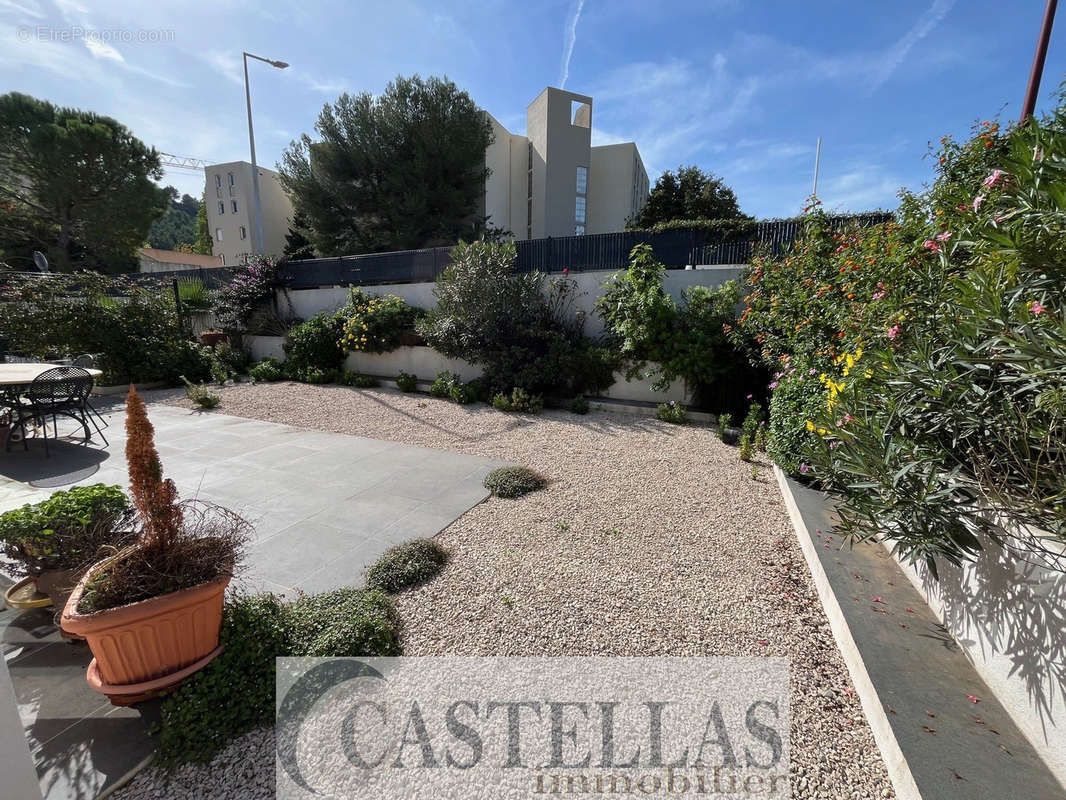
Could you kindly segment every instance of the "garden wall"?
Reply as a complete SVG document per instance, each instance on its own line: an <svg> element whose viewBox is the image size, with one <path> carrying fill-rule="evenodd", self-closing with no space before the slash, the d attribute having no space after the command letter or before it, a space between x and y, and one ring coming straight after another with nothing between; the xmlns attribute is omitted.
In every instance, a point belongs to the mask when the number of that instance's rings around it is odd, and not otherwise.
<svg viewBox="0 0 1066 800"><path fill-rule="evenodd" d="M279 293L279 307L286 311L286 297L295 316L306 319L322 311L334 312L344 305L348 297L348 289L344 287L284 291ZM680 300L683 289L692 286L716 287L729 280L738 278L745 265L702 267L683 270L666 270L664 277L664 287L675 300ZM606 270L572 273L568 277L577 283L579 291L575 306L586 313L586 333L592 337L603 332L603 323L595 313L595 303L603 295L603 284L615 272ZM383 295L392 294L401 297L410 305L426 309L434 307L433 282L388 284L360 287L369 294Z"/></svg>
<svg viewBox="0 0 1066 800"><path fill-rule="evenodd" d="M977 561L960 568L938 560L939 582L931 576L926 567L900 563L901 568L955 640L962 646L972 663L1059 780L1066 786L1066 574L1019 561L983 536L983 553Z"/></svg>

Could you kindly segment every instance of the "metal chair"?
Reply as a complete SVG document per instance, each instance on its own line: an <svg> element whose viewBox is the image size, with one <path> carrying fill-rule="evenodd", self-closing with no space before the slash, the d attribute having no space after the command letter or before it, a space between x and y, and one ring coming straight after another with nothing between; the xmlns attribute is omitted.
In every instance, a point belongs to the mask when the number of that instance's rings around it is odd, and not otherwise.
<svg viewBox="0 0 1066 800"><path fill-rule="evenodd" d="M72 366L84 368L94 368L96 365L94 356L90 354L82 354L73 359L71 363Z"/></svg>
<svg viewBox="0 0 1066 800"><path fill-rule="evenodd" d="M86 446L92 437L89 425L90 420L107 446L107 441L100 426L92 419L87 399L93 384L93 377L84 368L69 366L57 366L38 375L19 397L14 407L15 417L12 421L5 449L10 450L11 438L10 434L17 426L21 434L24 449L28 450L26 423L33 421L40 423L38 429L42 434L46 456L49 457L47 417L52 417L54 438L58 439L57 417L61 415L70 417L81 423L85 434L84 442Z"/></svg>

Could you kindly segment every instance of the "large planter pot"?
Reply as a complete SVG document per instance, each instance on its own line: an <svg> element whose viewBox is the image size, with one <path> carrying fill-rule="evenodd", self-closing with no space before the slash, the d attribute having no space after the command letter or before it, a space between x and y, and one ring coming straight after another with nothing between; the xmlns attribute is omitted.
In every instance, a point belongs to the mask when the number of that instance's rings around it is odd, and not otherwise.
<svg viewBox="0 0 1066 800"><path fill-rule="evenodd" d="M62 613L61 626L64 631L85 638L94 656L87 669L87 680L91 688L108 696L115 705L127 705L156 695L174 686L209 663L220 651L219 640L224 594L231 577L226 574L210 582L161 596L119 607L82 614L77 609L87 584L94 574L112 563L110 558L93 566L81 579L71 594Z"/></svg>

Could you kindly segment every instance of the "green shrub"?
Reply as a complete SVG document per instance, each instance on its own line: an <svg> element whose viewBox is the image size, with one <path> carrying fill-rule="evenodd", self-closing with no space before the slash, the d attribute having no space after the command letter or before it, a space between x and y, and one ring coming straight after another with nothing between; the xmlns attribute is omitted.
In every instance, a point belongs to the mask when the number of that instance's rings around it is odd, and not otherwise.
<svg viewBox="0 0 1066 800"><path fill-rule="evenodd" d="M573 307L578 293L576 281L565 278L550 279L540 273L515 271L515 244L479 241L454 247L451 266L438 278L434 291L437 304L417 326L432 348L451 358L460 358L483 368L487 393L508 392L515 386L546 397L567 397L601 390L613 382L613 354L584 336L584 316Z"/></svg>
<svg viewBox="0 0 1066 800"><path fill-rule="evenodd" d="M418 378L414 375L402 371L396 378L397 387L404 392L412 392L416 391Z"/></svg>
<svg viewBox="0 0 1066 800"><path fill-rule="evenodd" d="M442 398L449 398L453 384L462 383L461 377L456 374L449 371L443 371L438 373L434 381L431 385L429 391L432 396Z"/></svg>
<svg viewBox="0 0 1066 800"><path fill-rule="evenodd" d="M100 548L106 546L120 547L132 538L131 504L121 488L98 483L56 492L40 503L28 504L0 515L0 550L6 558L23 564L31 575L37 575L44 571L76 569L98 560Z"/></svg>
<svg viewBox="0 0 1066 800"><path fill-rule="evenodd" d="M801 474L800 468L808 451L817 444L817 436L806 428L807 421L816 419L826 407L827 390L808 362L800 361L786 367L780 374L771 399L768 439L768 454L783 470L791 475Z"/></svg>
<svg viewBox="0 0 1066 800"><path fill-rule="evenodd" d="M280 363L272 358L267 358L250 367L249 374L254 381L261 382L275 382L283 379L284 375Z"/></svg>
<svg viewBox="0 0 1066 800"><path fill-rule="evenodd" d="M569 404L569 409L573 414L584 415L588 413L590 408L588 400L583 396L579 396L572 399Z"/></svg>
<svg viewBox="0 0 1066 800"><path fill-rule="evenodd" d="M685 407L675 401L671 401L662 403L658 405L656 415L659 420L674 424L685 424L687 417L687 413Z"/></svg>
<svg viewBox="0 0 1066 800"><path fill-rule="evenodd" d="M186 396L202 409L213 409L220 405L221 401L221 397L212 391L203 384L195 384L182 377L186 387Z"/></svg>
<svg viewBox="0 0 1066 800"><path fill-rule="evenodd" d="M339 381L341 384L358 388L371 388L379 385L379 381L375 378L371 376L356 372L345 370L340 374Z"/></svg>
<svg viewBox="0 0 1066 800"><path fill-rule="evenodd" d="M314 368L307 368L302 371L295 374L295 379L299 381L311 384L327 384L336 382L338 373L334 370L325 370Z"/></svg>
<svg viewBox="0 0 1066 800"><path fill-rule="evenodd" d="M247 329L255 316L270 307L274 291L281 283L278 272L278 262L272 258L260 255L254 255L248 257L243 265L236 269L230 281L216 292L213 311L223 329L230 331L243 331Z"/></svg>
<svg viewBox="0 0 1066 800"><path fill-rule="evenodd" d="M294 655L319 657L395 656L401 653L396 611L388 597L379 591L344 588L320 594L302 596L286 610Z"/></svg>
<svg viewBox="0 0 1066 800"><path fill-rule="evenodd" d="M732 414L724 413L718 416L717 425L719 438L725 443L732 444L732 434L730 433L733 420Z"/></svg>
<svg viewBox="0 0 1066 800"><path fill-rule="evenodd" d="M753 454L753 447L751 438L745 433L741 435L739 443L739 457L742 461L749 462L752 460Z"/></svg>
<svg viewBox="0 0 1066 800"><path fill-rule="evenodd" d="M766 439L766 428L764 422L760 422L759 426L756 431L753 443L755 449L760 452L766 452L767 448Z"/></svg>
<svg viewBox="0 0 1066 800"><path fill-rule="evenodd" d="M520 467L504 467L494 470L487 475L484 481L484 485L493 495L503 498L513 499L543 488L547 485L547 480L536 472L528 468Z"/></svg>
<svg viewBox="0 0 1066 800"><path fill-rule="evenodd" d="M183 311L192 312L199 312L211 310L213 300L211 294L206 288L203 282L197 278L178 281L178 292Z"/></svg>
<svg viewBox="0 0 1066 800"><path fill-rule="evenodd" d="M449 398L454 402L458 404L469 404L477 401L477 383L457 381L451 384L449 391Z"/></svg>
<svg viewBox="0 0 1066 800"><path fill-rule="evenodd" d="M339 318L335 315L320 313L308 320L292 327L289 331L284 346L286 356L285 367L294 375L303 375L312 370L326 373L339 371L345 358L344 352L338 343L340 332Z"/></svg>
<svg viewBox="0 0 1066 800"><path fill-rule="evenodd" d="M227 342L220 342L212 349L213 365L213 373L217 372L225 376L224 380L235 378L246 373L250 363L250 356L244 350L234 347Z"/></svg>
<svg viewBox="0 0 1066 800"><path fill-rule="evenodd" d="M447 560L447 552L433 539L417 539L393 547L386 551L366 572L366 587L388 593L393 593L422 584L440 572Z"/></svg>
<svg viewBox="0 0 1066 800"><path fill-rule="evenodd" d="M391 351L400 346L404 334L413 331L415 322L422 314L421 310L408 305L403 298L393 295L381 297L368 294L358 288L351 288L347 305L338 314L343 321L340 343L345 350L378 353Z"/></svg>
<svg viewBox="0 0 1066 800"><path fill-rule="evenodd" d="M493 398L493 406L499 410L507 412L520 412L538 414L543 411L544 403L543 398L538 395L531 395L523 389L515 386L510 395L498 392Z"/></svg>
<svg viewBox="0 0 1066 800"><path fill-rule="evenodd" d="M233 739L257 727L273 723L275 712L275 658L281 656L321 656L325 657L392 656L401 654L396 613L391 602L382 592L347 588L316 595L304 595L292 604L285 604L272 595L237 596L226 603L220 638L223 649L215 659L184 682L177 691L163 698L158 729L158 753L162 765L174 765L186 761L207 762Z"/></svg>
<svg viewBox="0 0 1066 800"><path fill-rule="evenodd" d="M754 402L750 404L747 415L742 424L742 429L743 435L747 437L750 444L754 444L756 438L756 434L763 422L763 412L761 404Z"/></svg>

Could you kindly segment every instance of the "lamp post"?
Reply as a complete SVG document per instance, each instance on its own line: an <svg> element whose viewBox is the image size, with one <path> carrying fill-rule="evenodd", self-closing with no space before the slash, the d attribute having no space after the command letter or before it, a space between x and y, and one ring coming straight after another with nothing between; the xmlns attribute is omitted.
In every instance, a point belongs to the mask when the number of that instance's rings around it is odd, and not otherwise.
<svg viewBox="0 0 1066 800"><path fill-rule="evenodd" d="M1046 6L1033 63L1019 122L1023 122L1033 114L1041 80L1046 55L1057 4L1057 0L1048 0Z"/></svg>
<svg viewBox="0 0 1066 800"><path fill-rule="evenodd" d="M260 192L256 159L250 93L250 89L248 69L248 59L251 58L268 64L276 68L283 69L290 65L286 62L268 59L243 51L243 59L250 147L252 174L254 220L252 248L254 253L261 254L263 247L263 229Z"/></svg>

